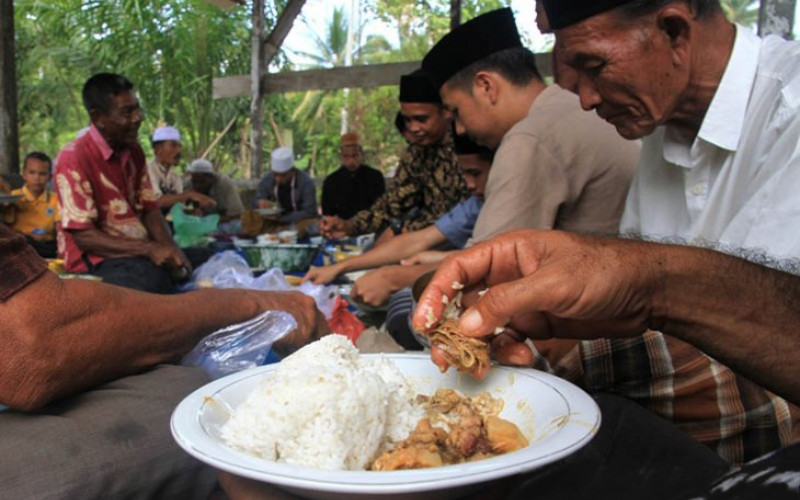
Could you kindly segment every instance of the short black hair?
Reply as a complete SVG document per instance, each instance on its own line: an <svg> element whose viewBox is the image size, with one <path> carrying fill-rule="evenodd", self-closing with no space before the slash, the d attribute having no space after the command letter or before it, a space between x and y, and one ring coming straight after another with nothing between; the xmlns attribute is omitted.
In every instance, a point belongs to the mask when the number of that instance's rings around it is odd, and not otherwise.
<svg viewBox="0 0 800 500"><path fill-rule="evenodd" d="M406 132L406 122L405 118L402 114L402 113L398 111L395 117L394 123L396 128L401 135Z"/></svg>
<svg viewBox="0 0 800 500"><path fill-rule="evenodd" d="M522 47L515 47L496 52L469 65L456 73L444 84L457 89L471 92L473 80L477 73L483 71L493 71L498 73L515 85L524 86L534 80L543 80L536 64L536 57L529 49Z"/></svg>
<svg viewBox="0 0 800 500"><path fill-rule="evenodd" d="M48 167L48 170L52 170L52 159L46 154L42 152L37 151L33 151L25 155L23 162L23 171L28 159L35 159L47 163Z"/></svg>
<svg viewBox="0 0 800 500"><path fill-rule="evenodd" d="M130 91L134 88L133 83L127 78L121 75L110 73L100 73L94 75L87 80L83 87L82 92L83 103L87 113L91 113L92 110L96 110L103 114L107 114L110 110L113 97L123 92Z"/></svg>

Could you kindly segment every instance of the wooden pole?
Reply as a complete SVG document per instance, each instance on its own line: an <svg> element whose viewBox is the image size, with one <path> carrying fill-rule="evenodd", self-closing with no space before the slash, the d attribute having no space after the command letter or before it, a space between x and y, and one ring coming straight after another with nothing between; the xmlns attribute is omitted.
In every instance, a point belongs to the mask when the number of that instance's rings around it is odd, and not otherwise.
<svg viewBox="0 0 800 500"><path fill-rule="evenodd" d="M264 70L263 63L264 59L263 55L264 47L263 41L264 23L264 0L253 0L252 24L253 28L251 43L251 127L251 174L257 178L261 177L264 158L263 149L263 117L264 113L263 102L263 77Z"/></svg>
<svg viewBox="0 0 800 500"><path fill-rule="evenodd" d="M17 114L17 94L15 60L14 27L14 11L13 0L0 0L0 174L19 174L19 144Z"/></svg>
<svg viewBox="0 0 800 500"><path fill-rule="evenodd" d="M450 29L453 30L461 24L461 10L462 12L461 4L462 4L461 0L451 0L450 17L451 20L450 25Z"/></svg>

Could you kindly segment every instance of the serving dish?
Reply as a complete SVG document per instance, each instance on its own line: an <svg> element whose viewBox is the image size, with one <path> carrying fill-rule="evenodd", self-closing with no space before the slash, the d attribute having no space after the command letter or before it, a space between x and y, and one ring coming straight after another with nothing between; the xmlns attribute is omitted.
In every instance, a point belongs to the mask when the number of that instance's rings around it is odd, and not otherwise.
<svg viewBox="0 0 800 500"><path fill-rule="evenodd" d="M455 388L468 395L486 391L506 402L501 416L515 423L532 443L522 450L478 461L435 468L381 472L371 471L330 471L269 461L228 447L219 435L232 410L243 403L253 389L279 365L269 365L237 373L217 380L193 392L176 407L171 420L172 434L181 447L200 461L233 474L264 482L308 498L323 500L409 498L449 499L462 495L485 482L536 469L573 453L590 441L600 426L600 412L593 399L572 383L537 370L495 366L482 382L453 371L441 374L426 355L401 353L365 356L384 356L392 360L401 372L405 374L419 393L432 394L439 388Z"/></svg>

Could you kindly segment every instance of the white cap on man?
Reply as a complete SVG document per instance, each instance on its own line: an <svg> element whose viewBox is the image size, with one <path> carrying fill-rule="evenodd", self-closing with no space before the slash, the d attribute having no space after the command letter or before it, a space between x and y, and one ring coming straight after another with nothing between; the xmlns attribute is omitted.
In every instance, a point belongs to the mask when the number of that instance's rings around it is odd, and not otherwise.
<svg viewBox="0 0 800 500"><path fill-rule="evenodd" d="M195 159L187 170L188 173L201 173L214 174L213 165L209 160L202 158L198 158L200 159Z"/></svg>
<svg viewBox="0 0 800 500"><path fill-rule="evenodd" d="M294 165L294 161L292 148L288 147L280 147L271 152L271 171L278 173L287 173Z"/></svg>
<svg viewBox="0 0 800 500"><path fill-rule="evenodd" d="M158 142L165 141L169 140L179 142L181 141L181 137L179 132L176 128L169 126L163 126L165 127L160 127L155 130L152 137L152 142Z"/></svg>

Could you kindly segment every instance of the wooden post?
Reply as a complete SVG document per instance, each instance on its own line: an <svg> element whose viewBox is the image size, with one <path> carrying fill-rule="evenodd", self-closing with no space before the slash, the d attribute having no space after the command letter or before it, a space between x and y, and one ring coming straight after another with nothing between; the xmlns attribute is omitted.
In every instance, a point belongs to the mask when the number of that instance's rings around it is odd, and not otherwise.
<svg viewBox="0 0 800 500"><path fill-rule="evenodd" d="M17 93L15 63L14 25L14 13L13 0L0 0L0 174L14 174L19 173L19 143L17 117Z"/></svg>
<svg viewBox="0 0 800 500"><path fill-rule="evenodd" d="M263 78L264 68L263 63L264 59L263 55L264 49L263 39L264 25L264 0L253 0L253 8L252 17L253 31L251 41L251 72L250 76L251 84L251 166L250 173L257 178L261 177L264 158L263 151Z"/></svg>
<svg viewBox="0 0 800 500"><path fill-rule="evenodd" d="M453 30L461 24L461 0L451 0L450 16L451 20L450 25L450 29Z"/></svg>
<svg viewBox="0 0 800 500"><path fill-rule="evenodd" d="M761 37L771 34L777 35L787 39L791 39L793 28L794 16L796 5L796 0L761 0L759 10L758 33Z"/></svg>

